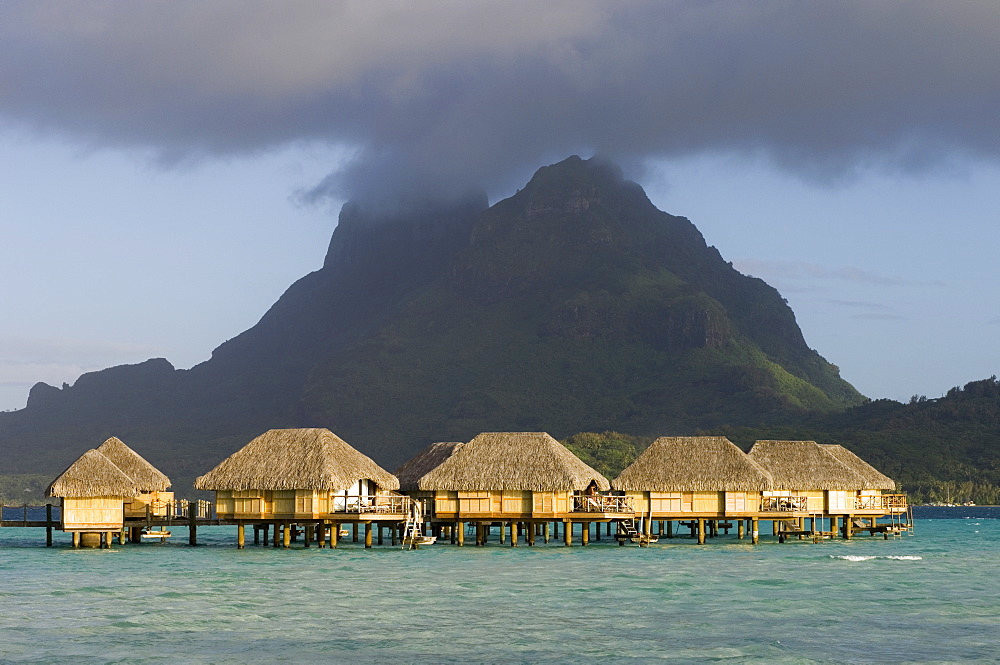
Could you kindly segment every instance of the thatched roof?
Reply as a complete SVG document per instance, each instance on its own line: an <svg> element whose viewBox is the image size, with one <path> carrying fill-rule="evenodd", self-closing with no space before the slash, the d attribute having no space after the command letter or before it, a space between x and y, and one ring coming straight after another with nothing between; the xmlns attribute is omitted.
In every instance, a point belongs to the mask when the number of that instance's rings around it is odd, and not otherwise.
<svg viewBox="0 0 1000 665"><path fill-rule="evenodd" d="M459 448L465 445L464 442L440 442L432 444L405 463L394 472L400 483L400 491L415 491L419 489L418 482L421 477L435 468L448 458Z"/></svg>
<svg viewBox="0 0 1000 665"><path fill-rule="evenodd" d="M116 437L111 437L96 449L110 460L137 483L143 492L164 491L171 485L169 478Z"/></svg>
<svg viewBox="0 0 1000 665"><path fill-rule="evenodd" d="M704 437L661 437L656 440L628 467L611 483L615 490L668 492L675 491L760 491L772 489L771 475L726 437Z"/></svg>
<svg viewBox="0 0 1000 665"><path fill-rule="evenodd" d="M132 497L142 494L142 488L107 457L97 450L92 449L87 451L54 480L46 490L46 495L54 497L94 497L99 496Z"/></svg>
<svg viewBox="0 0 1000 665"><path fill-rule="evenodd" d="M309 489L338 491L350 488L357 480L368 479L375 481L381 488L394 490L400 487L396 478L327 429L313 428L309 429L273 429L257 437L218 465L208 473L196 479L195 487L200 490L282 490Z"/></svg>
<svg viewBox="0 0 1000 665"><path fill-rule="evenodd" d="M453 454L419 479L418 490L485 491L489 490L540 491L585 490L593 480L602 491L611 488L606 478L587 465L564 446L544 432L523 433L494 432L480 434L466 444L453 450Z"/></svg>
<svg viewBox="0 0 1000 665"><path fill-rule="evenodd" d="M865 488L867 483L860 475L813 441L785 441L765 440L756 442L749 452L749 456L771 474L775 489L790 490L853 490Z"/></svg>
<svg viewBox="0 0 1000 665"><path fill-rule="evenodd" d="M893 490L897 487L895 481L881 473L867 462L848 449L838 444L821 444L821 447L857 473L869 484L862 489L883 490Z"/></svg>

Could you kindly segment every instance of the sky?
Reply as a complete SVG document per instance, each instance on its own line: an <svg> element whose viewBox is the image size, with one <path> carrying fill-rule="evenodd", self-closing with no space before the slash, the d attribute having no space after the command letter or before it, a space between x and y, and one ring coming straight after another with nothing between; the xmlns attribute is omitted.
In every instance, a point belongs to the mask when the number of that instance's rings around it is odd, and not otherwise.
<svg viewBox="0 0 1000 665"><path fill-rule="evenodd" d="M320 267L342 203L351 199L369 208L400 210L422 196L446 200L474 189L487 191L492 203L514 192L538 167L575 154L611 157L666 212L685 216L742 272L766 279L788 299L808 342L869 398L938 397L951 387L998 373L1000 321L1000 219L1000 68L996 67L1000 4L984 2L574 1L268 2L253 0L146 2L10 1L0 8L0 410L22 408L33 383L71 384L84 372L160 356L183 368L207 360L213 348L253 325L294 280Z"/></svg>

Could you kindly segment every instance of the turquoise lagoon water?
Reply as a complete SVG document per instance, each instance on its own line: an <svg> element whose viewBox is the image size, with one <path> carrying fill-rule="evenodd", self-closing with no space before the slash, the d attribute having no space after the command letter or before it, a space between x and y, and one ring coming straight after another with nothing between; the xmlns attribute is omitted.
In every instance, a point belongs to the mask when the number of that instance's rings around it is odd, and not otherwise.
<svg viewBox="0 0 1000 665"><path fill-rule="evenodd" d="M72 550L66 534L57 533L57 547L45 548L43 529L0 529L0 663L246 663L250 662L421 663L1000 663L1000 509L981 509L965 519L917 519L915 536L779 544L766 535L756 547L726 536L700 546L685 538L666 540L648 548L622 547L606 540L583 548L553 544L513 549L493 543L485 548L434 545L414 552L344 543L338 549L235 547L235 527L200 528L198 547L186 547L186 528L174 529L175 543L116 546L110 550Z"/></svg>

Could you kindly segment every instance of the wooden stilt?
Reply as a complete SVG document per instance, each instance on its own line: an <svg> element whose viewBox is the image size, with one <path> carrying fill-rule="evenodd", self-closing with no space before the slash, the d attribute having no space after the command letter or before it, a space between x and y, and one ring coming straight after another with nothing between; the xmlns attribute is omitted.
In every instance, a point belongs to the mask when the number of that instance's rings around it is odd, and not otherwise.
<svg viewBox="0 0 1000 665"><path fill-rule="evenodd" d="M327 536L325 531L327 531L325 522L320 521L315 526L315 535L318 549L325 549Z"/></svg>
<svg viewBox="0 0 1000 665"><path fill-rule="evenodd" d="M745 538L745 522L742 520L737 520L737 538L741 540Z"/></svg>
<svg viewBox="0 0 1000 665"><path fill-rule="evenodd" d="M364 547L369 550L373 545L373 526L371 522L366 522L364 526Z"/></svg>
<svg viewBox="0 0 1000 665"><path fill-rule="evenodd" d="M553 538L558 539L559 537L559 528L560 526L558 522L553 522Z"/></svg>
<svg viewBox="0 0 1000 665"><path fill-rule="evenodd" d="M502 545L506 543L506 533L507 523L502 521L501 520L499 527L499 543Z"/></svg>
<svg viewBox="0 0 1000 665"><path fill-rule="evenodd" d="M188 501L188 518L189 540L189 546L197 546L197 503L194 501Z"/></svg>
<svg viewBox="0 0 1000 665"><path fill-rule="evenodd" d="M383 525L381 521L376 524L377 530L377 543L379 546L383 545Z"/></svg>
<svg viewBox="0 0 1000 665"><path fill-rule="evenodd" d="M751 518L751 540L752 544L757 544L759 540L759 520L756 518Z"/></svg>
<svg viewBox="0 0 1000 665"><path fill-rule="evenodd" d="M528 546L534 546L535 542L535 538L536 526L534 523L527 523L526 526L526 541Z"/></svg>
<svg viewBox="0 0 1000 665"><path fill-rule="evenodd" d="M355 522L353 525L353 533L352 542L359 543L360 529L360 523Z"/></svg>
<svg viewBox="0 0 1000 665"><path fill-rule="evenodd" d="M261 541L262 545L266 546L268 544L270 536L270 525L266 523L261 525L261 532L262 536Z"/></svg>
<svg viewBox="0 0 1000 665"><path fill-rule="evenodd" d="M673 520L668 520L666 523L666 537L670 539L674 538L673 527Z"/></svg>
<svg viewBox="0 0 1000 665"><path fill-rule="evenodd" d="M390 526L391 540L391 545L395 547L398 543L398 534L399 524L394 523ZM437 529L438 533L437 534L439 537L440 533L440 528L438 525Z"/></svg>
<svg viewBox="0 0 1000 665"><path fill-rule="evenodd" d="M516 522L511 522L511 530L510 547L517 547L521 528L520 523Z"/></svg>
<svg viewBox="0 0 1000 665"><path fill-rule="evenodd" d="M72 539L72 548L80 548L80 533L75 531L71 533Z"/></svg>
<svg viewBox="0 0 1000 665"><path fill-rule="evenodd" d="M600 522L596 522L598 523L595 523L595 541L600 543L601 539L601 526L602 526Z"/></svg>
<svg viewBox="0 0 1000 665"><path fill-rule="evenodd" d="M281 525L277 522L273 524L273 530L272 545L276 548L280 546L281 542Z"/></svg>
<svg viewBox="0 0 1000 665"><path fill-rule="evenodd" d="M286 549L290 548L291 544L291 540L292 524L282 522L282 547Z"/></svg>
<svg viewBox="0 0 1000 665"><path fill-rule="evenodd" d="M52 503L46 503L46 546L50 548L53 544L53 528L52 507ZM2 515L2 506L0 506L0 515Z"/></svg>
<svg viewBox="0 0 1000 665"><path fill-rule="evenodd" d="M700 517L697 522L698 536L698 544L704 544L706 539L706 520Z"/></svg>
<svg viewBox="0 0 1000 665"><path fill-rule="evenodd" d="M548 544L550 540L550 528L551 526L549 522L545 522L543 530L543 543Z"/></svg>
<svg viewBox="0 0 1000 665"><path fill-rule="evenodd" d="M314 537L314 525L310 524L306 524L304 528L304 547L309 548Z"/></svg>
<svg viewBox="0 0 1000 665"><path fill-rule="evenodd" d="M134 527L130 527L130 541L134 544L141 543L142 527L132 526Z"/></svg>
<svg viewBox="0 0 1000 665"><path fill-rule="evenodd" d="M590 529L590 522L585 522L581 524L581 545L586 547L589 543Z"/></svg>
<svg viewBox="0 0 1000 665"><path fill-rule="evenodd" d="M240 522L237 525L237 549L244 549L245 545L245 528L244 523Z"/></svg>
<svg viewBox="0 0 1000 665"><path fill-rule="evenodd" d="M457 545L460 547L464 547L465 526L465 522L456 522L456 529Z"/></svg>
<svg viewBox="0 0 1000 665"><path fill-rule="evenodd" d="M331 525L330 548L337 548L339 541L339 534L341 526L339 522L333 522Z"/></svg>
<svg viewBox="0 0 1000 665"><path fill-rule="evenodd" d="M846 515L844 522L844 540L851 540L853 535L853 515Z"/></svg>
<svg viewBox="0 0 1000 665"><path fill-rule="evenodd" d="M568 521L564 521L562 525L564 536L564 545L568 547L572 546L572 522Z"/></svg>

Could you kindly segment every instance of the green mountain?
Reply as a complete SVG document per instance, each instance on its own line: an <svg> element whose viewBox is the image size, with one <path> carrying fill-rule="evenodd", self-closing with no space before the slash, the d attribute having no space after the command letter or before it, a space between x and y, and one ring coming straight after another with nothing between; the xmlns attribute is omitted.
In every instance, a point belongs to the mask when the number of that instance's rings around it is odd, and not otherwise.
<svg viewBox="0 0 1000 665"><path fill-rule="evenodd" d="M917 501L966 502L1000 505L1000 381L995 376L950 389L945 396L937 399L914 397L907 405L883 398L841 412L810 416L795 424L787 426L719 428L713 430L748 448L757 438L811 439L827 443L838 443L853 450L898 482Z"/></svg>
<svg viewBox="0 0 1000 665"><path fill-rule="evenodd" d="M644 436L691 433L696 428L789 425L819 414L833 414L866 401L828 362L806 345L790 308L772 286L734 270L687 219L656 210L638 185L624 180L613 165L575 157L539 170L523 190L489 208L481 195L439 206L417 206L395 216L374 217L353 204L344 207L323 268L297 281L253 328L218 347L209 361L181 372L162 359L85 374L71 387L34 386L25 410L0 415L0 473L57 473L84 450L115 434L173 477L178 490L252 437L270 427L325 426L391 469L430 441L467 439L484 430L546 430L559 437L586 430L618 430Z"/></svg>

